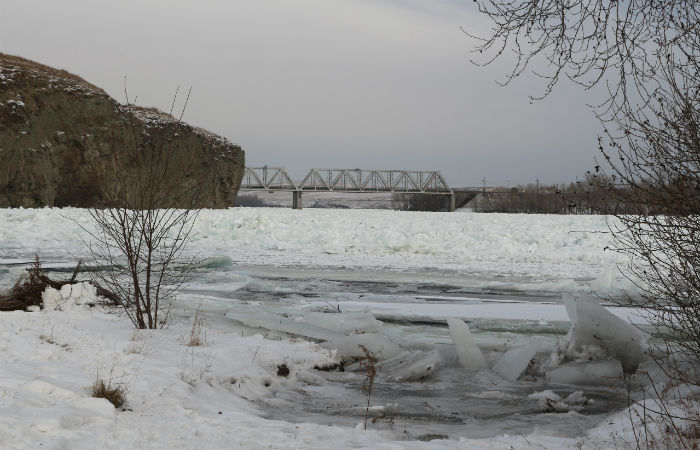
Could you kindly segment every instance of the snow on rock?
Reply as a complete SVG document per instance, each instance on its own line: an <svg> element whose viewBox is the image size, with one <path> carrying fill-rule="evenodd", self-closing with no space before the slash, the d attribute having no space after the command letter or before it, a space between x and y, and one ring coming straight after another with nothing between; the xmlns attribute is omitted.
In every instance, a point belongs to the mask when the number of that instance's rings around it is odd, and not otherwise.
<svg viewBox="0 0 700 450"><path fill-rule="evenodd" d="M381 362L379 366L379 374L388 380L401 382L406 381L419 381L425 378L434 372L436 367L440 361L440 356L437 348L429 351L420 350L406 351L398 355Z"/></svg>
<svg viewBox="0 0 700 450"><path fill-rule="evenodd" d="M587 399L582 391L577 391L564 398L550 390L544 390L546 391L536 392L529 395L528 398L537 400L539 409L544 412L559 412L580 411L584 405L592 401L592 400Z"/></svg>
<svg viewBox="0 0 700 450"><path fill-rule="evenodd" d="M623 369L620 361L614 360L599 360L601 361L577 362L568 363L552 369L548 370L545 375L547 382L554 384L595 385L612 385L619 381L623 376Z"/></svg>
<svg viewBox="0 0 700 450"><path fill-rule="evenodd" d="M594 359L616 359L620 361L625 372L634 372L640 363L649 358L645 351L644 338L641 332L631 324L614 315L596 301L591 299L577 298L570 296L564 296L564 300L571 323L571 328L568 339L569 343L566 353L567 360L584 361Z"/></svg>
<svg viewBox="0 0 700 450"><path fill-rule="evenodd" d="M487 367L486 362L469 329L468 325L463 321L458 319L450 318L447 322L452 339L455 344L457 356L458 360L462 367L471 370L479 370Z"/></svg>
<svg viewBox="0 0 700 450"><path fill-rule="evenodd" d="M513 381L517 380L528 367L537 353L546 352L551 351L551 342L545 339L535 336L525 345L508 350L494 366L492 370L507 380Z"/></svg>
<svg viewBox="0 0 700 450"><path fill-rule="evenodd" d="M550 411L557 410L557 406L563 406L562 402L562 398L557 394L550 390L544 390L546 391L536 392L529 395L528 398L533 399L538 401L538 405L540 410L545 411Z"/></svg>

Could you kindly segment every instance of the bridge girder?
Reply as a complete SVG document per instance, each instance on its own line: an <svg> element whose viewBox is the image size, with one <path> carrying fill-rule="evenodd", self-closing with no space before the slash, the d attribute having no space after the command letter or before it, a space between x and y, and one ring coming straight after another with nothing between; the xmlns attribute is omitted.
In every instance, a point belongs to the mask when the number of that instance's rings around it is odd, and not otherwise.
<svg viewBox="0 0 700 450"><path fill-rule="evenodd" d="M339 169L317 168L311 169L300 183L295 183L289 176L284 168L262 166L264 167L246 167L240 190L290 191L345 192L387 192L437 194L453 194L439 171L374 170L354 169Z"/></svg>
<svg viewBox="0 0 700 450"><path fill-rule="evenodd" d="M244 175L239 190L246 190L282 191L294 191L299 190L296 183L293 181L284 168L278 167L271 167L263 166L261 167L245 167Z"/></svg>

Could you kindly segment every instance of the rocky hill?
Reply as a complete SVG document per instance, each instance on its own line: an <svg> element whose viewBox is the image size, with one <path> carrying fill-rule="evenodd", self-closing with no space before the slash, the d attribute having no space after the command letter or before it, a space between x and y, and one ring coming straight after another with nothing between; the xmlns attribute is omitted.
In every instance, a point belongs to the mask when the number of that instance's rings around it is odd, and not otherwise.
<svg viewBox="0 0 700 450"><path fill-rule="evenodd" d="M144 187L157 191L157 206L191 206L203 208L223 208L232 206L243 174L244 164L244 150L225 139L186 124L167 114L154 110L119 104L102 90L67 72L51 68L25 59L0 53L0 207L88 206L113 206L125 203L137 205Z"/></svg>

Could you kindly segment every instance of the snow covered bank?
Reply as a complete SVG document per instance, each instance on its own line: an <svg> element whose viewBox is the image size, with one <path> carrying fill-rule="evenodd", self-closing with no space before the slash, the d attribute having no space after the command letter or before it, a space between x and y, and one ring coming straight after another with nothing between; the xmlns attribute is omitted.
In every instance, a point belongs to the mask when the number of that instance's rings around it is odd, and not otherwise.
<svg viewBox="0 0 700 450"><path fill-rule="evenodd" d="M520 449L577 448L575 440L535 433L528 436L504 436L487 440L453 439L422 442L402 430L364 431L351 428L267 420L257 405L263 403L281 408L290 407L279 393L285 390L296 390L324 382L313 370L313 366L335 362L333 353L309 342L296 339L271 340L259 335L242 337L237 330L224 334L206 330L206 346L186 347L189 323L176 323L166 330L134 331L128 321L113 311L76 305L62 311L0 313L0 354L3 360L0 370L0 449L46 448L50 449L141 448L174 449L213 449L217 448L266 449L298 448L317 449L476 449L516 447ZM87 389L98 377L126 386L128 399L125 410L117 412L107 400L89 397ZM290 368L288 376L278 375L280 363Z"/></svg>
<svg viewBox="0 0 700 450"><path fill-rule="evenodd" d="M485 287L562 292L593 290L605 293L629 286L622 283L615 264L622 261L621 256L603 249L610 244L605 216L575 216L431 213L364 210L296 210L271 208L235 208L226 210L202 210L196 225L196 234L188 250L224 263L271 266L333 267L338 268L427 271L458 274L478 281ZM0 209L0 259L30 258L37 251L44 260L66 260L68 255L84 256L85 248L79 238L80 230L72 219L90 228L90 219L85 210L69 208L65 209Z"/></svg>

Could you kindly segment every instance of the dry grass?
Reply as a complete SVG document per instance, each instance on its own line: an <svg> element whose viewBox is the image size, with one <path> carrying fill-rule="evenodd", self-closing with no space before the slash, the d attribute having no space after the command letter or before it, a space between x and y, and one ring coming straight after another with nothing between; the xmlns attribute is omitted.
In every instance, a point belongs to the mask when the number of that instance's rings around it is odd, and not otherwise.
<svg viewBox="0 0 700 450"><path fill-rule="evenodd" d="M180 374L180 379L188 384L193 385L202 380L207 373L210 372L214 362L214 356L213 352L200 350L190 346L185 352L183 356Z"/></svg>
<svg viewBox="0 0 700 450"><path fill-rule="evenodd" d="M49 335L45 335L43 332L39 337L39 339L49 344L55 344L55 340L53 338L53 326L51 332Z"/></svg>
<svg viewBox="0 0 700 450"><path fill-rule="evenodd" d="M118 384L113 386L112 385L111 381L106 383L104 380L98 378L90 389L91 396L97 398L105 398L113 404L115 408L120 408L126 403L126 390L123 385Z"/></svg>
<svg viewBox="0 0 700 450"><path fill-rule="evenodd" d="M186 345L192 347L207 345L208 341L207 342L206 334L203 330L204 319L200 317L200 309L201 308L197 307L194 314L192 326L190 332L189 339Z"/></svg>
<svg viewBox="0 0 700 450"><path fill-rule="evenodd" d="M362 384L362 391L366 394L367 402L364 423L364 429L367 430L367 425L372 391L377 374L376 359L375 355L367 349L364 345L359 345L360 348L364 355L358 361L365 373L365 377Z"/></svg>

